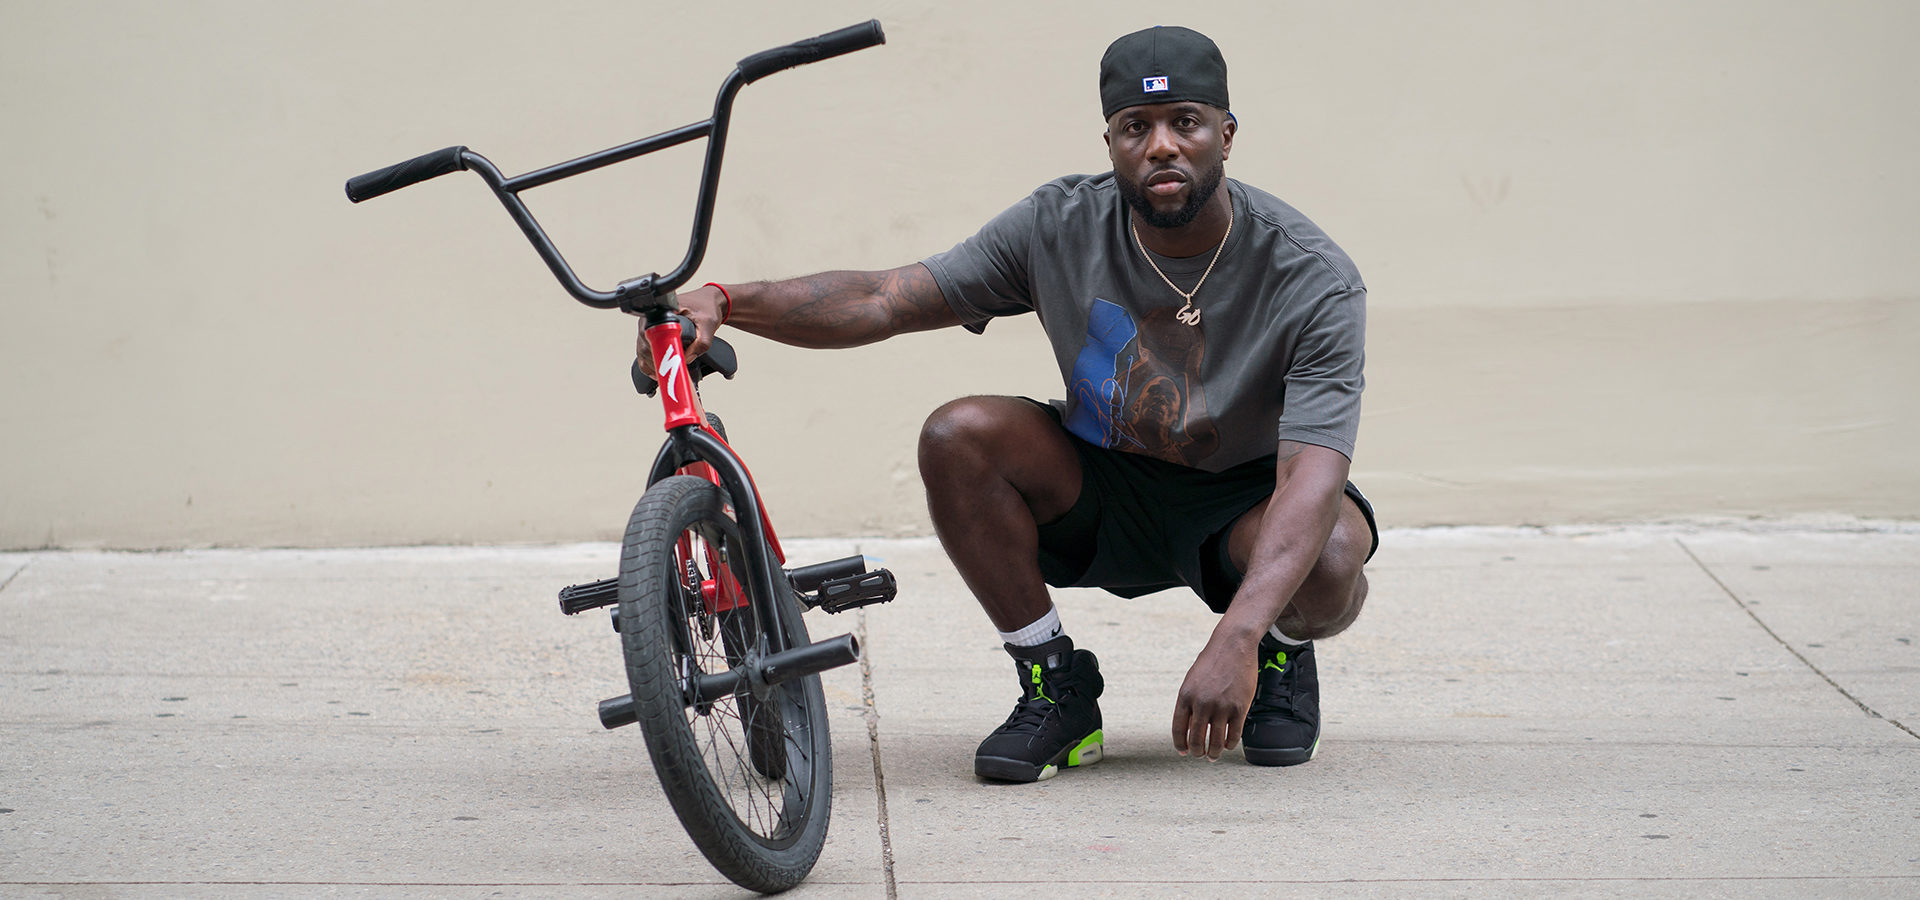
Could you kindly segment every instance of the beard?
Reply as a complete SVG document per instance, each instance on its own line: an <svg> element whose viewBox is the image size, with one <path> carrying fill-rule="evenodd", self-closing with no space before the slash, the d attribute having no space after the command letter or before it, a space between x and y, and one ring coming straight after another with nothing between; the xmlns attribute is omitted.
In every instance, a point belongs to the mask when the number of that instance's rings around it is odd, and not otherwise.
<svg viewBox="0 0 1920 900"><path fill-rule="evenodd" d="M1196 218L1217 190L1224 177L1224 162L1217 162L1211 169L1202 173L1193 181L1189 198L1179 209L1169 213L1162 213L1154 209L1140 182L1136 182L1116 172L1116 183L1122 198L1149 226L1160 229L1174 229L1187 225Z"/></svg>

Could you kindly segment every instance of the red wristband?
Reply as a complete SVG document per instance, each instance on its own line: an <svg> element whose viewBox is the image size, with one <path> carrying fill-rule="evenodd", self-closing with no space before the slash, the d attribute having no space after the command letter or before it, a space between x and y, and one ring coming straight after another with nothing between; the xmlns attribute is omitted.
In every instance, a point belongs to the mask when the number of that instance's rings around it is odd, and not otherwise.
<svg viewBox="0 0 1920 900"><path fill-rule="evenodd" d="M730 295L722 285L713 282L709 282L702 286L710 286L716 288L722 295L726 302L719 325L724 325L730 317L733 303Z"/></svg>

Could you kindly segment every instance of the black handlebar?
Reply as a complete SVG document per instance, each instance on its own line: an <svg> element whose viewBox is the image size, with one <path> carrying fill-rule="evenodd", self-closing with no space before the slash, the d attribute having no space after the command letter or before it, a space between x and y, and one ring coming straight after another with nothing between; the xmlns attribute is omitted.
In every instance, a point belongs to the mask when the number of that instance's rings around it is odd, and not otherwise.
<svg viewBox="0 0 1920 900"><path fill-rule="evenodd" d="M650 308L672 309L672 291L689 280L703 258L709 233L732 101L741 87L773 73L884 43L885 37L878 20L870 21L751 55L741 60L721 85L710 119L511 178L504 176L488 159L461 146L450 147L350 179L346 185L347 198L356 203L457 170L473 170L489 185L559 281L579 302L598 308L619 308L633 313ZM580 281L519 197L519 192L699 138L709 139L688 251L679 265L666 276L651 274L622 282L612 291L595 290Z"/></svg>
<svg viewBox="0 0 1920 900"><path fill-rule="evenodd" d="M741 60L737 67L747 84L776 72L833 57L885 43L885 37L878 19L870 21L792 43L785 46L756 53Z"/></svg>
<svg viewBox="0 0 1920 900"><path fill-rule="evenodd" d="M346 193L350 201L357 203L413 184L467 168L462 156L466 151L465 146L453 146L350 179L346 184Z"/></svg>

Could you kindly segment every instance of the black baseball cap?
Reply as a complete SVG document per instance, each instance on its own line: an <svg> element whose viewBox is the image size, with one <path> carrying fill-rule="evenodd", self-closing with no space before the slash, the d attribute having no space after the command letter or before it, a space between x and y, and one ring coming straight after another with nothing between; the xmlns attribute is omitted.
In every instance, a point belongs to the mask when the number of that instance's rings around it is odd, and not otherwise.
<svg viewBox="0 0 1920 900"><path fill-rule="evenodd" d="M1176 26L1157 26L1123 36L1110 44L1102 58L1099 77L1104 119L1131 106L1196 100L1229 111L1226 65L1218 47L1209 38L1192 29Z"/></svg>

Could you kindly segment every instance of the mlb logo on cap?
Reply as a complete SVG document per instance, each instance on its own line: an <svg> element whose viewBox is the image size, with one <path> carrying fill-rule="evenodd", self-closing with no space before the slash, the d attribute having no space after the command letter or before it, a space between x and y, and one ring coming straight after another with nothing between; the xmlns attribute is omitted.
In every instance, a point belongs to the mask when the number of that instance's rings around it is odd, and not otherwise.
<svg viewBox="0 0 1920 900"><path fill-rule="evenodd" d="M1196 31L1176 26L1156 27L1130 33L1114 41L1101 58L1099 79L1102 119L1111 119L1118 111L1132 106L1190 101L1229 111L1226 66L1216 44Z"/></svg>

